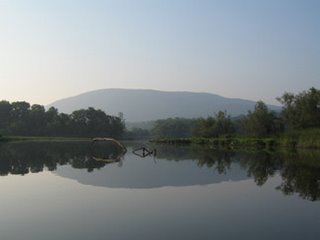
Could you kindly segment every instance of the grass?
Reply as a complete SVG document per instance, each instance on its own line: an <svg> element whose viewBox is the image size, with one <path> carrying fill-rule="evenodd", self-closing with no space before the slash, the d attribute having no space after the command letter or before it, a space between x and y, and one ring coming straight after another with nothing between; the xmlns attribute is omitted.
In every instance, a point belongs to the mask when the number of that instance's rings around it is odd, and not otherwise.
<svg viewBox="0 0 320 240"><path fill-rule="evenodd" d="M320 129L316 128L311 129L297 130L287 132L283 134L279 137L279 141L280 145L286 146L290 146L296 148L306 148L319 149L320 147Z"/></svg>
<svg viewBox="0 0 320 240"><path fill-rule="evenodd" d="M4 142L11 141L87 141L92 139L90 138L70 137L54 137L36 136L9 136L3 137L5 136L0 136L0 141Z"/></svg>
<svg viewBox="0 0 320 240"><path fill-rule="evenodd" d="M231 137L207 138L162 138L153 140L153 142L171 144L192 144L209 145L213 147L223 147L235 149L244 148L264 149L283 148L289 148L294 149L298 148L305 149L320 149L320 129L305 129L303 130L299 130L287 132L280 135L279 136L261 137L235 136Z"/></svg>

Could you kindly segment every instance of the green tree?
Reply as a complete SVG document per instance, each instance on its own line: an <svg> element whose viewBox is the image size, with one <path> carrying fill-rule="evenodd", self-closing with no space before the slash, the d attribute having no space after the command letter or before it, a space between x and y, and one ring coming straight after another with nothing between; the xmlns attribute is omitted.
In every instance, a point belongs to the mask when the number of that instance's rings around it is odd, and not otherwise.
<svg viewBox="0 0 320 240"><path fill-rule="evenodd" d="M279 118L277 118L274 112L268 110L268 108L264 102L260 101L258 101L255 106L254 111L249 111L247 115L242 120L242 124L243 132L248 135L259 136L265 136L279 132L282 128L280 121L279 123Z"/></svg>
<svg viewBox="0 0 320 240"><path fill-rule="evenodd" d="M216 121L213 117L209 117L205 119L203 118L198 119L197 123L194 129L193 130L193 137L206 137L204 138L214 137L216 136L214 132L215 132Z"/></svg>
<svg viewBox="0 0 320 240"><path fill-rule="evenodd" d="M19 135L54 136L72 136L91 137L100 136L119 137L124 131L124 122L118 117L108 115L101 110L97 110L93 108L83 109L78 110L69 115L63 113L59 114L57 109L53 107L50 108L46 111L43 105L35 104L30 107L30 104L26 102L16 102L10 103L6 101L0 101L0 133L11 135Z"/></svg>
<svg viewBox="0 0 320 240"><path fill-rule="evenodd" d="M11 104L7 101L0 101L0 131L5 131L5 129L9 126L10 122L10 115L12 108Z"/></svg>
<svg viewBox="0 0 320 240"><path fill-rule="evenodd" d="M113 116L106 115L102 110L97 110L93 108L86 109L81 109L73 112L70 117L72 126L72 134L78 136L89 136L91 137L100 136L119 137L123 132L125 127L121 119L117 117Z"/></svg>
<svg viewBox="0 0 320 240"><path fill-rule="evenodd" d="M32 105L29 111L28 118L28 123L27 121L28 128L27 133L31 135L38 135L36 136L42 135L44 134L46 125L45 112L45 108L41 105L35 104L33 105Z"/></svg>
<svg viewBox="0 0 320 240"><path fill-rule="evenodd" d="M59 133L62 133L60 127L61 127L59 123L59 116L58 109L54 108L55 107L50 107L45 113L45 117L44 115L46 125L45 130L45 134L53 136L59 135Z"/></svg>
<svg viewBox="0 0 320 240"><path fill-rule="evenodd" d="M9 126L7 131L9 134L20 135L26 135L30 129L28 129L28 117L30 108L30 104L24 101L20 101L11 103L12 108L10 114L10 126Z"/></svg>
<svg viewBox="0 0 320 240"><path fill-rule="evenodd" d="M320 127L320 91L315 88L311 88L307 91L304 91L296 95L292 93L285 93L280 97L276 99L283 104L283 110L282 112L286 125L290 128L298 129L312 127Z"/></svg>
<svg viewBox="0 0 320 240"><path fill-rule="evenodd" d="M73 136L72 120L71 119L70 115L64 113L60 113L58 116L57 125L54 131L56 136Z"/></svg>
<svg viewBox="0 0 320 240"><path fill-rule="evenodd" d="M216 115L215 113L216 125L216 132L215 130L216 135L220 136L223 135L227 135L233 133L234 129L234 127L230 117L226 112L219 111Z"/></svg>
<svg viewBox="0 0 320 240"><path fill-rule="evenodd" d="M11 103L12 108L11 113L11 119L14 121L18 121L20 120L25 121L27 118L29 112L30 106L30 104L24 101L17 101L19 102L15 102Z"/></svg>
<svg viewBox="0 0 320 240"><path fill-rule="evenodd" d="M218 111L220 112L216 113L214 117L208 117L207 119L203 119L203 118L199 119L196 126L193 130L193 136L196 137L208 137L206 138L214 137L218 137L220 136L232 134L234 131L234 127L230 117L226 112Z"/></svg>
<svg viewBox="0 0 320 240"><path fill-rule="evenodd" d="M125 138L134 139L140 139L149 138L151 135L150 131L146 129L138 128L134 128L130 130L126 130L125 133Z"/></svg>
<svg viewBox="0 0 320 240"><path fill-rule="evenodd" d="M192 130L196 122L194 119L174 118L168 118L170 119L158 120L156 121L151 131L154 136L159 137L175 137L180 138L191 137L192 133Z"/></svg>

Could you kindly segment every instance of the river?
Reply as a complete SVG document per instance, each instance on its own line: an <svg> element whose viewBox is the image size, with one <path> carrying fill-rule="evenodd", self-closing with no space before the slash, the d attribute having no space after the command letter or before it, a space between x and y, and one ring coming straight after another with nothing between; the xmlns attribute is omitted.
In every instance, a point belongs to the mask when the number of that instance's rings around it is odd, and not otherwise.
<svg viewBox="0 0 320 240"><path fill-rule="evenodd" d="M320 152L309 151L255 152L212 149L208 147L188 146L150 145L151 149L157 148L157 154L143 157L134 154L133 150L143 144L136 142L125 142L128 151L124 154L112 144L99 144L94 146L89 142L35 142L4 143L0 145L0 190L1 194L0 209L0 239L48 240L53 239L132 239L254 239L318 239L320 235Z"/></svg>

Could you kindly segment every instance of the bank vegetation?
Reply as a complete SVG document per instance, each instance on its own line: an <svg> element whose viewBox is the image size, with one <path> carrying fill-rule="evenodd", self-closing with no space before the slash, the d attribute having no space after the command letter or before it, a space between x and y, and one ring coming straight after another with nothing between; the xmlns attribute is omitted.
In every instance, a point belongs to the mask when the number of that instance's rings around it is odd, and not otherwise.
<svg viewBox="0 0 320 240"><path fill-rule="evenodd" d="M180 143L187 144L191 143L202 144L209 144L213 146L225 146L234 148L247 147L271 148L278 147L303 148L320 148L320 91L311 87L308 91L304 91L298 94L285 93L277 99L282 105L282 111L278 112L270 111L265 103L261 101L257 102L254 109L245 115L235 118L231 118L226 111L220 111L213 116L205 118L191 119L173 118L156 121L155 125L152 130L154 141L162 143Z"/></svg>

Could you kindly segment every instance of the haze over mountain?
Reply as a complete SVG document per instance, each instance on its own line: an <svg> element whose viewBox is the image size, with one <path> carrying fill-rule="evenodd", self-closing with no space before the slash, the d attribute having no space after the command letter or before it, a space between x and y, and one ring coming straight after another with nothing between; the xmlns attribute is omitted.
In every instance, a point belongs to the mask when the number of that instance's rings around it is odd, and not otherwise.
<svg viewBox="0 0 320 240"><path fill-rule="evenodd" d="M59 112L70 113L75 110L83 108L93 107L102 110L111 115L118 115L119 112L122 112L126 121L133 122L148 121L173 117L193 118L200 117L206 117L220 111L225 111L233 117L244 114L253 109L256 103L255 101L233 98L228 98L209 93L183 92L173 92L150 90L120 89L102 89L84 93L76 96L70 97L56 101L46 107L54 106L58 108ZM267 105L272 110L280 110L279 106Z"/></svg>

